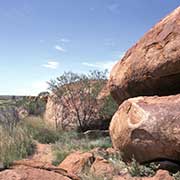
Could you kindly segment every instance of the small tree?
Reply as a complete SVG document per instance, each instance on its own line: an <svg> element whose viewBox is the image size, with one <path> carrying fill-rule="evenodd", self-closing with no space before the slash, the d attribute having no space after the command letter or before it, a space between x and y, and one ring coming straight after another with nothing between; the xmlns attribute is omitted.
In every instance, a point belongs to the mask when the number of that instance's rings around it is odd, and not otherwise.
<svg viewBox="0 0 180 180"><path fill-rule="evenodd" d="M77 125L81 131L83 131L88 128L87 127L90 120L97 116L97 99L96 99L100 91L105 84L105 83L107 79L106 73L107 75L107 71L102 72L95 70L97 71L92 71L88 74L87 75L83 74L79 74L70 72L66 72L62 75L54 80L52 80L48 82L50 90L51 90L54 95L52 100L56 103L61 104L62 108L63 108L61 116L63 117L67 117L67 111L69 115L71 113L75 117ZM56 119L56 129L58 125Z"/></svg>

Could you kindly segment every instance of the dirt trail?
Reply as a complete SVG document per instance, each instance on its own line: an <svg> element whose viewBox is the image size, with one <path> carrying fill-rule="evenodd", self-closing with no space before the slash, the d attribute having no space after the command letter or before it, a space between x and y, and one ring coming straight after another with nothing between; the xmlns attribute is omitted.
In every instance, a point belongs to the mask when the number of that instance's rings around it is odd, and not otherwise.
<svg viewBox="0 0 180 180"><path fill-rule="evenodd" d="M37 142L36 143L36 149L35 153L31 156L25 159L13 162L12 166L8 169L1 172L0 173L0 180L79 180L81 179L74 174L70 173L69 173L65 170L61 168L53 166L52 163L53 159L53 155L51 149L51 145L47 144L41 144Z"/></svg>
<svg viewBox="0 0 180 180"><path fill-rule="evenodd" d="M49 144L41 144L37 142L36 143L36 150L34 154L27 159L38 161L41 162L53 163L52 162L54 158L53 155L51 148L51 145Z"/></svg>

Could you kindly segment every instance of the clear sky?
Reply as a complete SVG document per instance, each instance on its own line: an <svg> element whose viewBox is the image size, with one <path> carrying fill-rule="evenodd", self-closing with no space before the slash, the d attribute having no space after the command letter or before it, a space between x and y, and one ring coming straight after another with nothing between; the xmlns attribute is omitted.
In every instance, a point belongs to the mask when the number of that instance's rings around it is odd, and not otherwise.
<svg viewBox="0 0 180 180"><path fill-rule="evenodd" d="M97 69L102 70L104 67L110 69L112 66L124 53L130 47L147 31L156 23L180 4L180 0L0 0L0 82L1 86L0 91L1 95L7 94L12 95L34 95L45 90L47 86L45 82L60 75L65 71L86 72L91 69Z"/></svg>

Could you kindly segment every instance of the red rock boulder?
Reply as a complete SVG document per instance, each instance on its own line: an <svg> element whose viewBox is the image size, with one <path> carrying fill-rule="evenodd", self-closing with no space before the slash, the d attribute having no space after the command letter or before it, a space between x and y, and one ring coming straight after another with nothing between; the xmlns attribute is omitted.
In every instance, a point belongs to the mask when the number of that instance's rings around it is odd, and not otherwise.
<svg viewBox="0 0 180 180"><path fill-rule="evenodd" d="M180 7L179 7L169 15L162 20L157 24L138 41L133 47L128 50L123 58L115 65L111 71L109 80L108 85L110 91L115 100L120 104L125 100L129 98L138 96L165 95L169 95L176 94L180 92Z"/></svg>
<svg viewBox="0 0 180 180"><path fill-rule="evenodd" d="M14 162L10 169L5 170L0 172L0 180L79 180L81 179L74 174L70 173L69 173L65 170L64 169L53 166L51 164L43 162L31 160L20 160L22 161L18 161Z"/></svg>
<svg viewBox="0 0 180 180"><path fill-rule="evenodd" d="M70 173L79 174L83 172L83 169L84 171L86 167L91 165L94 160L94 157L92 153L88 152L83 153L78 151L76 152L75 152L67 156L64 160L58 167L63 169Z"/></svg>
<svg viewBox="0 0 180 180"><path fill-rule="evenodd" d="M163 159L176 161L180 161L180 95L170 96L160 97L156 96L152 97L141 97L129 99L121 104L118 110L113 117L110 126L110 133L112 142L114 147L122 152L124 160L130 160L134 157L137 161L142 162Z"/></svg>

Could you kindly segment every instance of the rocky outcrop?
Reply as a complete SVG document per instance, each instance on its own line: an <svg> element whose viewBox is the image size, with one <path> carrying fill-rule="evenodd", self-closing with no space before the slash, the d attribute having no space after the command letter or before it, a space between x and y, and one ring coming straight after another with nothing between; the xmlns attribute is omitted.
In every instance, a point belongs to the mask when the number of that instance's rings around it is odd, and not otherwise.
<svg viewBox="0 0 180 180"><path fill-rule="evenodd" d="M90 173L98 177L98 176L101 177L112 178L113 174L115 173L115 169L113 165L103 158L99 156L97 157L96 158L90 169Z"/></svg>
<svg viewBox="0 0 180 180"><path fill-rule="evenodd" d="M176 94L180 92L180 7L179 7L169 15L162 20L156 25L147 33L131 48L127 52L123 58L115 65L111 71L108 86L114 99L120 104L125 100L129 98L138 96L161 95L169 95Z"/></svg>
<svg viewBox="0 0 180 180"><path fill-rule="evenodd" d="M60 168L55 167L50 164L42 162L27 160L21 160L23 161L18 161L13 164L10 169L0 172L0 180L42 180L80 180L80 178L73 174L72 173L68 173L67 171Z"/></svg>
<svg viewBox="0 0 180 180"><path fill-rule="evenodd" d="M119 171L117 171L112 163L104 158L103 155L106 156L107 156L112 153L114 154L117 152L111 150L111 151L104 149L96 148L94 149L93 149L89 152L81 152L77 151L68 155L65 159L58 167L65 170L69 173L72 173L81 176L87 173L90 175L92 175L94 177L104 177L108 179L110 179L112 178L114 174L118 174Z"/></svg>
<svg viewBox="0 0 180 180"><path fill-rule="evenodd" d="M63 108L63 105L59 103L54 101L55 95L50 95L52 96L49 96L47 101L45 114L44 117L47 123L51 124L52 126L56 127L58 126L59 128L68 130L73 129L76 127L76 120L74 119L75 117L68 112L65 111L65 108Z"/></svg>
<svg viewBox="0 0 180 180"><path fill-rule="evenodd" d="M90 166L94 160L94 158L93 154L89 152L84 152L86 153L78 152L79 151L75 152L66 157L65 160L57 167L64 169L68 172L76 174L79 174L83 172L87 166Z"/></svg>
<svg viewBox="0 0 180 180"><path fill-rule="evenodd" d="M134 177L133 178L128 169L128 165L123 162L119 159L112 159L109 157L114 157L116 156L118 152L112 149L94 149L89 152L83 153L82 153L78 151L70 154L65 159L58 167L62 170L63 170L72 175L73 174L77 175L81 177L81 179L102 179L123 180L175 180L170 175L168 171L162 170L158 170L154 176L152 177L138 177L140 176ZM110 155L108 157L107 154L109 154ZM111 153L112 156L110 156Z"/></svg>
<svg viewBox="0 0 180 180"><path fill-rule="evenodd" d="M133 157L140 162L143 162L161 159L166 159L174 161L180 161L180 95L173 95L175 96L157 97L158 96L150 97L141 97L129 99L123 103L113 117L110 126L110 133L112 141L114 147L122 152L125 160L129 160L133 158Z"/></svg>
<svg viewBox="0 0 180 180"><path fill-rule="evenodd" d="M0 172L0 180L59 180L72 180L95 179L102 179L125 180L174 180L167 171L163 171L161 170L157 171L156 175L152 177L133 177L129 174L128 169L124 162L120 163L119 158L117 164L111 159L106 160L109 157L102 156L105 152L110 155L116 155L117 151L110 149L94 149L89 152L79 152L79 151L72 153L66 157L64 161L57 167L52 165L50 161L49 163L46 158L42 158L42 156L47 156L43 153L46 148L41 145L38 147L40 155L38 156L36 155L27 159L16 161L12 163L11 168Z"/></svg>

